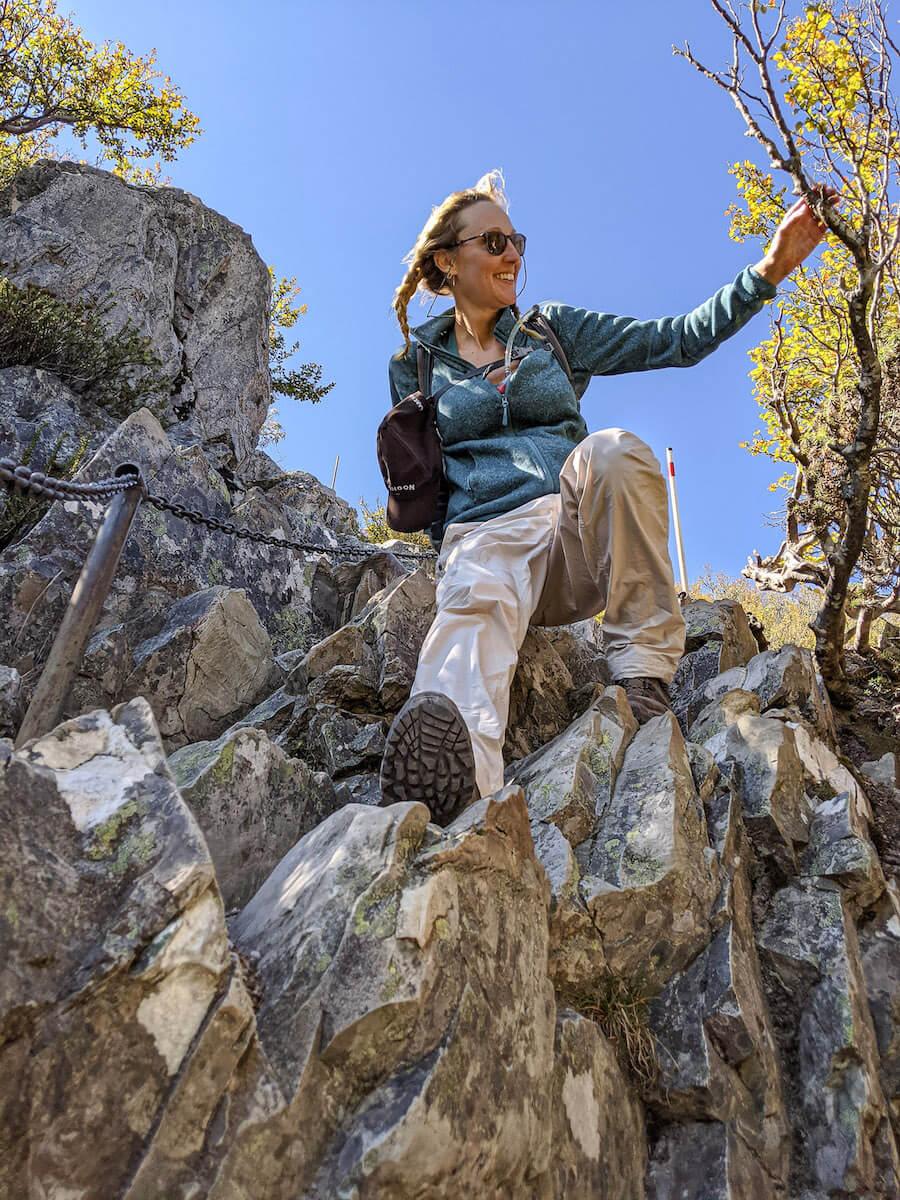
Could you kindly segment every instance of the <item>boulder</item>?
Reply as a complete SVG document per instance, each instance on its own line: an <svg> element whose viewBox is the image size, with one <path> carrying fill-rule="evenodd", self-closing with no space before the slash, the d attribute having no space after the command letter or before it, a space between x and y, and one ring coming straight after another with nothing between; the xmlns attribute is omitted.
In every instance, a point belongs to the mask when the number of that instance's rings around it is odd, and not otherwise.
<svg viewBox="0 0 900 1200"><path fill-rule="evenodd" d="M4 900L0 921L4 950L0 971L0 1191L7 1196L64 1195L95 1198L124 1193L148 1147L166 1136L172 1158L186 1160L201 1147L203 1131L223 1099L255 1018L228 943L223 909L204 839L169 775L151 711L138 699L112 713L96 712L64 724L6 757L0 769L0 878ZM181 1119L173 1128L164 1115L181 1102Z"/></svg>
<svg viewBox="0 0 900 1200"><path fill-rule="evenodd" d="M891 881L891 896L876 908L871 917L859 927L858 941L867 1002L872 1019L879 1057L879 1077L893 1124L895 1137L900 1139L900 894L896 881Z"/></svg>
<svg viewBox="0 0 900 1200"><path fill-rule="evenodd" d="M793 1131L792 1182L795 1193L807 1187L812 1195L895 1195L900 1162L879 1077L877 1043L868 1005L853 916L838 886L826 879L799 879L774 894L757 935L777 1027L782 1059L786 1064L786 1092Z"/></svg>
<svg viewBox="0 0 900 1200"><path fill-rule="evenodd" d="M592 836L575 853L581 871L580 894L600 935L611 970L627 980L641 975L651 995L694 956L710 937L709 917L718 886L711 866L715 857L708 843L703 805L696 793L684 741L672 714L663 714L642 726L629 744L606 811Z"/></svg>
<svg viewBox="0 0 900 1200"><path fill-rule="evenodd" d="M862 763L860 769L861 773L877 783L896 789L900 789L900 754L888 751L879 759Z"/></svg>
<svg viewBox="0 0 900 1200"><path fill-rule="evenodd" d="M226 909L242 908L297 840L341 806L328 775L311 771L307 763L287 756L261 729L238 728L213 741L185 746L170 757L169 766L185 800L205 835Z"/></svg>
<svg viewBox="0 0 900 1200"><path fill-rule="evenodd" d="M25 693L21 676L14 668L0 665L0 737L15 738L25 714Z"/></svg>
<svg viewBox="0 0 900 1200"><path fill-rule="evenodd" d="M701 1197L705 1200L759 1200L763 1197L779 1197L784 1194L773 1190L773 1182L762 1169L733 1127L717 1123L685 1121L662 1125L652 1149L645 1185L644 1200L690 1200Z"/></svg>
<svg viewBox="0 0 900 1200"><path fill-rule="evenodd" d="M135 646L133 654L134 667L121 688L126 696L144 695L149 699L164 737L173 749L195 740L217 737L234 718L243 714L273 680L274 661L270 639L243 591L216 586L178 601L172 606L160 633Z"/></svg>
<svg viewBox="0 0 900 1200"><path fill-rule="evenodd" d="M684 605L681 610L685 623L685 652L690 653L707 644L719 644L719 673L737 666L746 665L758 652L758 644L750 629L745 611L737 602L725 599L710 601L700 599Z"/></svg>
<svg viewBox="0 0 900 1200"><path fill-rule="evenodd" d="M520 648L517 668L511 684L506 735L503 751L504 763L509 764L534 752L561 733L568 725L571 719L569 699L575 685L571 674L550 638L538 627L530 627Z"/></svg>
<svg viewBox="0 0 900 1200"><path fill-rule="evenodd" d="M24 169L0 191L0 241L9 276L18 286L34 282L68 301L95 295L113 302L107 321L115 331L129 322L140 334L148 336L164 377L166 421L185 444L194 441L215 452L224 464L237 465L251 453L268 409L269 387L266 355L269 290L268 272L246 233L191 195L177 189L129 185L110 173L72 162L42 161Z"/></svg>

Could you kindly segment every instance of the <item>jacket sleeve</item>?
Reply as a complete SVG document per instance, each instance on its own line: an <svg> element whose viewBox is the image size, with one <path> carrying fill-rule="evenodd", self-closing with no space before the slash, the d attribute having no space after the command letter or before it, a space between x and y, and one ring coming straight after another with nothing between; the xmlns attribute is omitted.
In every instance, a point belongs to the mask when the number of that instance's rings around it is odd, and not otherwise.
<svg viewBox="0 0 900 1200"><path fill-rule="evenodd" d="M399 351L393 355L389 362L389 383L390 397L392 406L418 389L418 376L414 348L410 350L404 358Z"/></svg>
<svg viewBox="0 0 900 1200"><path fill-rule="evenodd" d="M544 311L571 357L571 365L592 375L604 375L641 371L673 366L690 366L700 361L741 328L777 292L773 285L747 266L733 282L722 287L708 300L692 311L677 317L642 320L571 307L553 302Z"/></svg>

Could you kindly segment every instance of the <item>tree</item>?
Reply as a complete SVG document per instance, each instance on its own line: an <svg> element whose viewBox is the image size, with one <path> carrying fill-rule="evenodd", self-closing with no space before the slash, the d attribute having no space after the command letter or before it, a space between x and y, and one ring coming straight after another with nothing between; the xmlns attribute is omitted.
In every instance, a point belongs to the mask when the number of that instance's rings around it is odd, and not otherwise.
<svg viewBox="0 0 900 1200"><path fill-rule="evenodd" d="M159 174L159 163L146 167L147 160L170 161L200 133L198 118L185 108L182 93L155 69L155 51L143 57L133 55L120 42L91 43L69 17L57 13L55 0L0 0L0 186L27 164L40 157L59 157L55 139L66 130L86 149L92 134L102 156L120 176L135 182L153 182Z"/></svg>
<svg viewBox="0 0 900 1200"><path fill-rule="evenodd" d="M321 384L322 368L319 364L306 363L293 370L286 370L287 361L299 348L298 341L287 347L282 330L293 328L299 317L307 311L307 304L293 304L301 289L294 277L276 279L274 268L269 266L271 293L268 330L270 379L273 393L297 400L318 403L333 387L335 383ZM272 404L260 434L260 445L278 443L285 435L279 421L277 407Z"/></svg>
<svg viewBox="0 0 900 1200"><path fill-rule="evenodd" d="M898 300L900 122L890 77L899 53L887 30L884 0L819 0L790 15L787 0L710 1L732 36L731 65L716 73L697 61L689 46L676 51L731 96L753 139L764 149L771 172L748 160L731 167L745 206L731 208L732 237L769 237L784 211L788 183L810 206L832 235L817 264L799 268L774 304L770 336L752 352L754 384L764 423L747 447L789 467L774 486L785 491L785 537L776 555L752 558L744 573L764 588L787 592L801 582L823 589L822 602L812 622L818 666L834 695L844 693L844 628L849 603L863 612L857 641L862 646L873 615L900 610L900 374Z"/></svg>

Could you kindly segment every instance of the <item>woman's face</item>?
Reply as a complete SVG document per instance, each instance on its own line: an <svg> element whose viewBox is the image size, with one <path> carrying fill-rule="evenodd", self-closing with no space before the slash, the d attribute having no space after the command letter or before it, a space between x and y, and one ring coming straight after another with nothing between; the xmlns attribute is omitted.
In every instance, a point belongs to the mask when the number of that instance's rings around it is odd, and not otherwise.
<svg viewBox="0 0 900 1200"><path fill-rule="evenodd" d="M514 228L505 212L490 200L470 204L461 214L462 226L458 235L459 242L471 237L475 239L460 245L446 260L451 263L451 272L455 276L452 294L457 304L497 310L515 303L517 278L521 265L521 257L508 240L501 255L491 255L479 235L491 230L513 233Z"/></svg>

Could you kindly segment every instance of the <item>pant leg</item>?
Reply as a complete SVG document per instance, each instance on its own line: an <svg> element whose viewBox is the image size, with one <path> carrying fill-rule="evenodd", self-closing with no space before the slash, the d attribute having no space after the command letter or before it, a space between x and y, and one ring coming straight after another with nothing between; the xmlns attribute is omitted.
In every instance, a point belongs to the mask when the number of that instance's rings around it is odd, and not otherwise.
<svg viewBox="0 0 900 1200"><path fill-rule="evenodd" d="M544 584L549 549L558 521L559 497L546 496L483 523L450 525L438 565L437 614L422 646L412 694L434 690L450 697L460 710L472 738L478 787L483 797L497 791L503 784L502 749L508 717L510 688L532 610Z"/></svg>
<svg viewBox="0 0 900 1200"><path fill-rule="evenodd" d="M633 434L615 428L592 433L577 446L560 471L561 499L560 521L550 552L547 577L532 620L537 624L566 624L604 611L603 631L606 654L614 678L649 676L669 682L683 652L685 633L668 552L668 506L665 482L653 452Z"/></svg>

